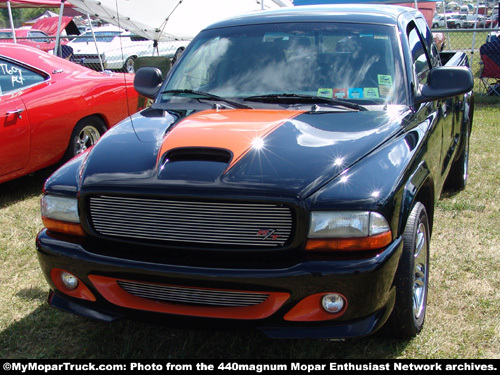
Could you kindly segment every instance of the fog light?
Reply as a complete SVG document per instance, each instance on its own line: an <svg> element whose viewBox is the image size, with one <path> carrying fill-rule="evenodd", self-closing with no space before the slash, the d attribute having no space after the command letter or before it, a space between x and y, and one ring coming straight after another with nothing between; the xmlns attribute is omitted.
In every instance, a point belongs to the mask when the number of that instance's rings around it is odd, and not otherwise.
<svg viewBox="0 0 500 375"><path fill-rule="evenodd" d="M334 293L330 294L326 294L322 299L322 306L325 311L331 313L338 313L344 308L345 304L344 298L341 295Z"/></svg>
<svg viewBox="0 0 500 375"><path fill-rule="evenodd" d="M61 280L64 286L69 289L74 289L78 286L79 282L77 278L71 274L63 271L60 275Z"/></svg>

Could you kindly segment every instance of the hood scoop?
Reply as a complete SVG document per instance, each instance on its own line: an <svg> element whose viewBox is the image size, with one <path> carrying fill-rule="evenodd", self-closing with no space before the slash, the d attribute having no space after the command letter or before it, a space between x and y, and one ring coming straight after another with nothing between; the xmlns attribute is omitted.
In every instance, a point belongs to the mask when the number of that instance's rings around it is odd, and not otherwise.
<svg viewBox="0 0 500 375"><path fill-rule="evenodd" d="M217 180L222 173L226 170L232 158L232 154L228 150L215 148L191 147L185 147L168 151L163 157L158 176L159 179L175 181L173 180L186 181L213 182Z"/></svg>

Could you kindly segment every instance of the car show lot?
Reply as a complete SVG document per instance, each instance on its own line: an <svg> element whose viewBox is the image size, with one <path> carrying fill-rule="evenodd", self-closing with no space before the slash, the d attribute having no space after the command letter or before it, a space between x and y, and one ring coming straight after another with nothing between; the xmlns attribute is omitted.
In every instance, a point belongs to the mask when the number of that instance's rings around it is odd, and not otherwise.
<svg viewBox="0 0 500 375"><path fill-rule="evenodd" d="M316 42L307 25L298 39L285 17L279 29L224 23L195 40L163 84L161 72L147 67L138 74L132 91L132 73L96 72L39 51L27 62L31 48L16 45L14 56L0 49L0 108L6 112L0 131L0 300L0 358L149 359L388 359L500 359L499 207L500 181L498 97L475 95L444 74L470 75L467 54L455 50L442 53L443 68L434 45L412 46L433 38L416 20L403 27L404 48L411 47L415 82L403 83L396 71L411 64L390 56L391 32L356 29L324 35ZM397 69L384 72L379 64L371 83L362 83L342 69L342 82L302 80L299 92L284 91L281 79L292 79L278 63L286 62L300 80L305 69L321 73L320 62L337 71L346 57L366 40L382 45ZM259 225L255 231L239 234L251 219L233 211L252 208L254 216L263 215L252 207L270 205L293 212L293 221ZM258 35L259 46L241 43L248 54L230 54L238 39L220 30L243 26L246 42ZM349 236L323 232L341 220L351 221ZM232 298L241 303L266 293L277 308L261 301L241 306L228 304ZM136 72L135 58L121 60L114 70ZM269 45L284 52L280 57L265 55ZM265 322L253 325L234 324L237 319ZM322 369L296 363L292 370ZM431 62L414 51L430 50ZM71 55L67 58L82 64L87 57ZM142 111L144 97L156 103ZM358 236L359 221L370 228ZM319 54L310 50L327 39ZM374 60L362 60L365 72ZM389 324L383 324L397 300ZM431 81L443 83L446 95ZM325 51L344 60L327 59ZM84 92L65 101L78 88ZM477 87L478 61L473 64ZM437 194L428 186L436 180ZM237 369L237 360L224 369ZM383 236L383 244L369 238ZM113 124L134 113L117 127ZM415 155L415 163L402 166Z"/></svg>

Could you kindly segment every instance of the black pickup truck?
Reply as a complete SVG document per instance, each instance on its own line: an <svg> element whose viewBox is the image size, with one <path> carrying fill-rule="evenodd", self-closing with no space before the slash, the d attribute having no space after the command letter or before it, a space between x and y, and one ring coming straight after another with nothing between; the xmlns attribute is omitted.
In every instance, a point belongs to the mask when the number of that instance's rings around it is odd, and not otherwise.
<svg viewBox="0 0 500 375"><path fill-rule="evenodd" d="M192 327L253 326L271 337L347 338L371 334L383 326L395 337L412 337L423 328L429 281L429 248L436 202L444 189L457 192L466 186L469 143L473 112L473 79L465 53L440 56L423 16L411 8L387 6L338 6L300 7L261 12L222 21L205 29L193 40L164 80L158 68L141 68L135 76L136 91L155 100L151 106L109 130L91 150L66 163L46 181L40 207L45 228L38 234L36 243L39 262L50 287L49 305L80 315L107 321L125 317Z"/></svg>

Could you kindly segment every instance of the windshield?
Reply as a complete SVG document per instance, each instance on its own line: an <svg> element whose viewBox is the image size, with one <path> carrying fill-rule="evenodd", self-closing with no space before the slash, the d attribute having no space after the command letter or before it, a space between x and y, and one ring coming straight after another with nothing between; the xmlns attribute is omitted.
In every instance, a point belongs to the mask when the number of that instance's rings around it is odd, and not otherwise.
<svg viewBox="0 0 500 375"><path fill-rule="evenodd" d="M390 26L340 23L276 23L222 28L204 31L192 42L172 72L158 101L167 102L174 98L176 90L191 90L208 93L222 97L242 100L258 96L280 94L322 97L358 102L362 104L404 103L405 90L402 84L402 67L395 27Z"/></svg>
<svg viewBox="0 0 500 375"><path fill-rule="evenodd" d="M120 35L122 33L119 31L95 31L94 34L98 42L108 42L106 43L112 42L115 37ZM79 37L74 39L74 43L92 43L94 42L94 38L92 34L92 32L86 32L80 36Z"/></svg>

